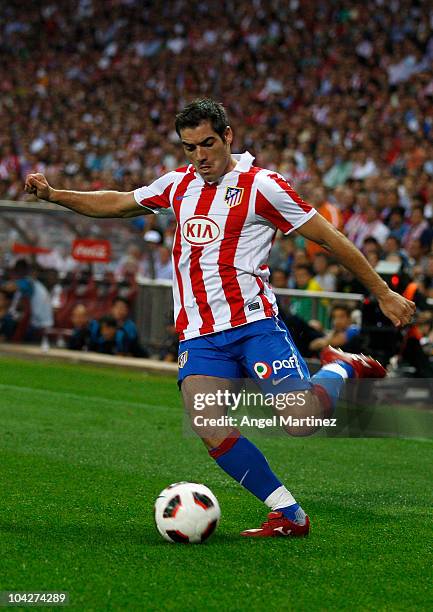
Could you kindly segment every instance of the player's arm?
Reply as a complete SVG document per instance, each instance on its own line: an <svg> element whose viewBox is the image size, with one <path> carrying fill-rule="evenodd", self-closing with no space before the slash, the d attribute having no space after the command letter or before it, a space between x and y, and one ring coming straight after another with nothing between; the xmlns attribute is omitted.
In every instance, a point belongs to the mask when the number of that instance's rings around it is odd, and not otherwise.
<svg viewBox="0 0 433 612"><path fill-rule="evenodd" d="M355 275L358 280L376 297L383 313L397 326L405 325L410 322L415 311L415 304L390 289L383 279L378 275L358 249L340 232L320 215L316 214L296 229L302 236L315 242L331 252L336 259Z"/></svg>
<svg viewBox="0 0 433 612"><path fill-rule="evenodd" d="M51 187L43 174L39 173L27 175L25 183L25 191L35 195L40 199L58 204L83 215L94 217L106 218L111 217L128 218L152 213L154 211L139 206L135 200L133 191L129 192L105 191L82 192L66 190L57 190Z"/></svg>

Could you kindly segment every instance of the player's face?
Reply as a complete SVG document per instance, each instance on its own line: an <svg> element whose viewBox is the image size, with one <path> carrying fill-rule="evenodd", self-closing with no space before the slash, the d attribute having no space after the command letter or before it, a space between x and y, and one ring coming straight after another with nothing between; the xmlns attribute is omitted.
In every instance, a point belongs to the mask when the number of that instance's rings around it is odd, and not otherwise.
<svg viewBox="0 0 433 612"><path fill-rule="evenodd" d="M183 147L187 158L204 180L208 182L215 182L223 175L232 170L235 165L234 161L231 157L230 149L233 138L233 134L231 128L227 127L224 135L225 141L213 130L210 122L206 121L194 128L186 128L181 131L181 138Z"/></svg>

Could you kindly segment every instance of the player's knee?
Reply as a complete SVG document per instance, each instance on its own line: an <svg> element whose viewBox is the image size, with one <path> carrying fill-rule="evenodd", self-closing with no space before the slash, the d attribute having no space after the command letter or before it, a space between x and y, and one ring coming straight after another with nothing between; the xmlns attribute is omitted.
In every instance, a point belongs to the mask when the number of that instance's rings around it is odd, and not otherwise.
<svg viewBox="0 0 433 612"><path fill-rule="evenodd" d="M297 401L293 403L287 404L281 412L280 419L280 424L288 435L295 437L304 437L312 435L320 429L320 425L317 424L317 418L323 415L323 410L317 397L308 390L297 393Z"/></svg>
<svg viewBox="0 0 433 612"><path fill-rule="evenodd" d="M190 415L190 421L191 427L195 434L200 437L207 448L214 448L218 446L227 438L232 434L233 429L224 423L221 417L217 419L210 417L206 417L203 415Z"/></svg>

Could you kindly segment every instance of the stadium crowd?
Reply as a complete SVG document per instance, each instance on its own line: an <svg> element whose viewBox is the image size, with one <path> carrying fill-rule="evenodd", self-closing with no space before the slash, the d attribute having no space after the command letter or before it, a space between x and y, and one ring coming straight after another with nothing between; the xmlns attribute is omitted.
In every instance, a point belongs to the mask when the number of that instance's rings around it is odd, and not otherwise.
<svg viewBox="0 0 433 612"><path fill-rule="evenodd" d="M193 97L212 95L226 105L234 129L236 150L250 150L259 166L275 169L286 177L297 191L360 247L374 267L382 260L403 266L414 291L433 298L433 7L424 0L311 1L281 0L174 2L127 0L42 1L0 5L0 122L5 127L0 134L0 199L24 199L23 178L30 171L44 172L52 184L67 189L107 189L130 190L185 162L173 125L174 113ZM272 280L276 286L331 291L363 291L357 282L314 244L306 244L296 236L278 236L271 254ZM119 254L109 269L118 280L135 273L154 278L171 278L170 250L175 228L170 215L125 222L131 246ZM39 263L66 275L78 266L53 244L43 244L54 249L51 259L39 255ZM292 303L292 314L309 321L311 314L305 302ZM116 242L116 231L112 229L109 236Z"/></svg>

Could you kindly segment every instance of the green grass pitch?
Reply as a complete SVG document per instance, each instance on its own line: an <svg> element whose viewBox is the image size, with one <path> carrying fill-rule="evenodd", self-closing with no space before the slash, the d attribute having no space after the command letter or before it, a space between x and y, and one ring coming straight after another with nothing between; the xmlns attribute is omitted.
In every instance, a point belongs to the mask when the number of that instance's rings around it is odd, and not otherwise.
<svg viewBox="0 0 433 612"><path fill-rule="evenodd" d="M239 537L241 529L258 526L266 515L266 508L223 473L208 456L199 440L183 435L181 403L174 379L114 369L4 359L0 361L0 590L35 591L47 590L70 591L70 610L278 610L431 610L432 442L393 439L256 438L277 474L282 478L312 518L312 532L307 539L250 540ZM161 540L153 525L153 500L167 484L182 480L205 482L218 497L222 511L222 522L213 537L205 545L172 545Z"/></svg>

